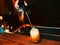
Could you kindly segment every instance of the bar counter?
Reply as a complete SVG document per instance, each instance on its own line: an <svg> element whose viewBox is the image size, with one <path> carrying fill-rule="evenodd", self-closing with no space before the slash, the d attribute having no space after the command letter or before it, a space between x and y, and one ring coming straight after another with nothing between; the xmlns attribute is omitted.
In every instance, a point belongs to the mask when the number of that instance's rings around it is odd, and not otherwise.
<svg viewBox="0 0 60 45"><path fill-rule="evenodd" d="M60 45L60 41L58 41L46 39L41 38L41 41L37 43L32 42L30 36L18 34L11 34L3 33L5 34L0 34L0 45Z"/></svg>

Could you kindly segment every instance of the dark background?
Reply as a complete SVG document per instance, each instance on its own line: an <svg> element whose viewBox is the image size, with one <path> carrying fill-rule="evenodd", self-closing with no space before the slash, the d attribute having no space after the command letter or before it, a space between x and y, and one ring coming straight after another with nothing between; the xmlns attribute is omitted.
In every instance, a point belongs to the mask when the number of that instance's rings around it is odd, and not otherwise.
<svg viewBox="0 0 60 45"><path fill-rule="evenodd" d="M37 1L35 1L33 0L32 2L34 3L32 3L33 6L30 6L34 8L32 9L34 14L33 15L35 15L33 16L34 18L33 19L35 19L36 24L38 24L38 25L45 25L45 26L55 26L55 27L60 27L60 0L37 0ZM34 7L35 6L35 7Z"/></svg>

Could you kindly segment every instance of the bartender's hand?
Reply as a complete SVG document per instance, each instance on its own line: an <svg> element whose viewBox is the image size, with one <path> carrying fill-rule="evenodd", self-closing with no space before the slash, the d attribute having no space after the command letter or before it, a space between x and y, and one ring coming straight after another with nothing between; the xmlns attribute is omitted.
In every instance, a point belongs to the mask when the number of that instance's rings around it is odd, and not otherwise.
<svg viewBox="0 0 60 45"><path fill-rule="evenodd" d="M13 5L16 9L19 8L18 2L20 1L18 0L12 0ZM24 1L24 5L27 6L29 5L27 3L26 0L22 0Z"/></svg>
<svg viewBox="0 0 60 45"><path fill-rule="evenodd" d="M19 5L18 4L19 0L12 0L13 6L18 10L19 9Z"/></svg>
<svg viewBox="0 0 60 45"><path fill-rule="evenodd" d="M27 6L28 6L27 2L25 1L27 0L24 0L24 5Z"/></svg>

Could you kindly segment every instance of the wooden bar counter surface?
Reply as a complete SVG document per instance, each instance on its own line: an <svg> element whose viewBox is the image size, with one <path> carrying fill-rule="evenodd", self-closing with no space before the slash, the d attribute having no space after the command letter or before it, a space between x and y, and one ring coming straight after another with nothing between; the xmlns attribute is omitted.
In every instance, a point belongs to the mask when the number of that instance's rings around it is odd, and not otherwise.
<svg viewBox="0 0 60 45"><path fill-rule="evenodd" d="M8 34L4 33L6 34L0 34L0 45L60 45L60 41L50 40L46 39L42 39L41 42L37 43L34 43L32 42L30 37L25 35L17 34Z"/></svg>

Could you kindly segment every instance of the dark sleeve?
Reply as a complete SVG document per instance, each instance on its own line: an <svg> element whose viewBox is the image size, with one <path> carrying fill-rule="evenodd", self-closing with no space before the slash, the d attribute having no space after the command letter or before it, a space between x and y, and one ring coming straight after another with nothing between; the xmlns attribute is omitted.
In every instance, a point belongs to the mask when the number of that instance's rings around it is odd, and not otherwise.
<svg viewBox="0 0 60 45"><path fill-rule="evenodd" d="M23 4L24 6L24 0L19 0L18 4L20 8L21 7L22 7Z"/></svg>

